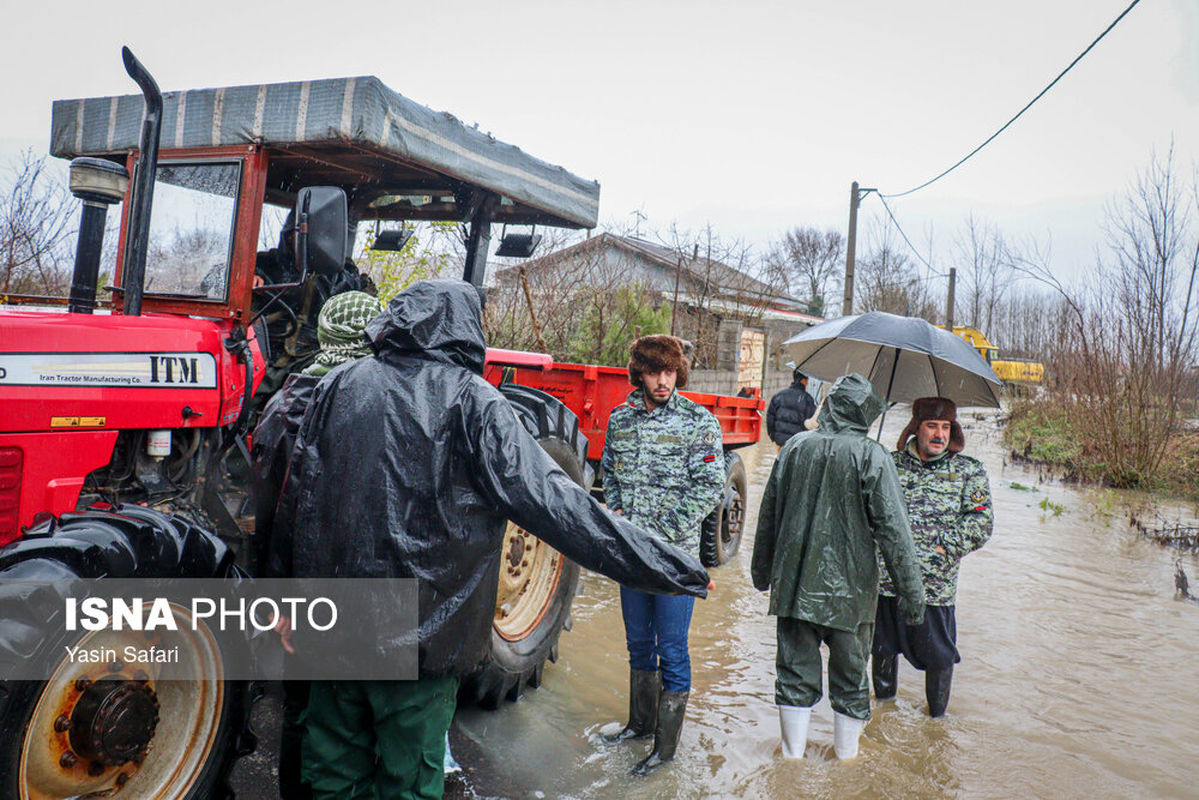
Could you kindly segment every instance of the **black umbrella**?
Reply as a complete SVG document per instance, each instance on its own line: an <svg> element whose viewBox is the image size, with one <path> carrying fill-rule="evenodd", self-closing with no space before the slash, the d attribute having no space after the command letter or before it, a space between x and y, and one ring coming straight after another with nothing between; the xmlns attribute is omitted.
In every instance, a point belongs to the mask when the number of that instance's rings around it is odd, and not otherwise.
<svg viewBox="0 0 1199 800"><path fill-rule="evenodd" d="M920 397L939 396L951 399L959 406L999 407L1000 381L982 356L965 339L918 318L899 316L882 312L869 312L861 315L841 317L812 327L786 340L784 348L799 370L823 380L833 380L850 371L867 376L887 402L910 402Z"/></svg>

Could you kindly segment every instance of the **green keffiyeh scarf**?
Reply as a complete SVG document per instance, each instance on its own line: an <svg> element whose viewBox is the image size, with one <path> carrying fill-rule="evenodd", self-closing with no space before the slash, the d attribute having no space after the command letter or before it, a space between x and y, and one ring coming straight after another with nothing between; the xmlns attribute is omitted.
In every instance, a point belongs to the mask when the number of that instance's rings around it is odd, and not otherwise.
<svg viewBox="0 0 1199 800"><path fill-rule="evenodd" d="M313 363L304 370L305 374L323 376L338 365L370 355L372 351L364 332L366 324L383 310L383 305L378 299L360 291L353 291L335 295L324 304L319 314L317 336L321 348Z"/></svg>

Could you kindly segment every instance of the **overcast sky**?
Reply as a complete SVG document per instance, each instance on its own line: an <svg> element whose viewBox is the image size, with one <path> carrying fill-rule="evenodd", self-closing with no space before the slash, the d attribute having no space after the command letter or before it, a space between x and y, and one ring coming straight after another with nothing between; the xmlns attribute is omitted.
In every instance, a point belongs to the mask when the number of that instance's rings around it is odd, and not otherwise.
<svg viewBox="0 0 1199 800"><path fill-rule="evenodd" d="M1130 0L1009 0L1003 3L872 0L853 2L659 2L526 2L203 2L193 3L9 3L0 35L0 67L4 75L0 156L7 160L23 147L47 151L51 100L136 92L119 61L120 45L128 44L166 90L371 74L409 98L457 116L543 159L601 183L601 220L624 225L641 208L651 226L712 224L717 231L764 247L790 225L846 228L850 181L896 193L922 183L969 152L1029 100L1123 10ZM937 267L949 267L955 238L967 213L997 225L1011 238L1052 236L1055 266L1075 275L1101 242L1104 203L1119 195L1153 152L1174 145L1177 161L1188 175L1199 156L1199 4L1192 0L1144 0L1064 80L1000 138L947 178L891 205L904 228L926 255L931 230ZM863 202L863 224L883 213L876 198Z"/></svg>

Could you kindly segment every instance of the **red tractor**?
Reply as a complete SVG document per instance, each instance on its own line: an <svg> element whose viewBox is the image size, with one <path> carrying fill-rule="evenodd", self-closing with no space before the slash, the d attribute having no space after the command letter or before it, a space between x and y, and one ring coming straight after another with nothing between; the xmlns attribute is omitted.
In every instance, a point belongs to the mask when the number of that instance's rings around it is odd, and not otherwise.
<svg viewBox="0 0 1199 800"><path fill-rule="evenodd" d="M15 661L61 649L71 641L37 633L63 607L31 603L23 582L92 578L209 578L254 573L253 520L248 495L249 431L264 400L307 356L319 303L359 278L348 255L347 231L358 221L457 221L467 225L465 280L482 283L492 223L594 227L600 187L400 96L371 77L161 93L150 75L126 48L124 62L143 95L56 101L53 108L51 154L71 159L71 189L84 203L70 301L9 296L0 311L0 677L0 797L30 800L109 796L206 800L232 796L225 778L236 758L253 749L247 684L223 680L220 658L194 643L194 680L168 680L115 663L61 663L47 681L6 680ZM569 616L579 568L513 525L503 541L518 567L502 571L490 663L464 686L464 692L488 706L537 685ZM607 414L628 388L619 369L553 364L548 356L495 351L488 373L547 451L580 484L593 482ZM706 525L709 564L725 561L739 543L746 475L732 452L727 500ZM758 440L760 399L696 396L722 417L728 450ZM96 304L106 208L122 206L111 302ZM258 253L259 232L290 210L277 250ZM376 248L402 248L403 228L378 233Z"/></svg>

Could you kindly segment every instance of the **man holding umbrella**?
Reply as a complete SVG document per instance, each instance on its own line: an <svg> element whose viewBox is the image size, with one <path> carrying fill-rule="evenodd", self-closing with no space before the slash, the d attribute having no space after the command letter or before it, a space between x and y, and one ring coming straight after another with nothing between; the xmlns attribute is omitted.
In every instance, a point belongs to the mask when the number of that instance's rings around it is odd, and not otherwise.
<svg viewBox="0 0 1199 800"><path fill-rule="evenodd" d="M924 596L928 604L928 621L910 626L896 616L895 588L902 598L907 587L884 580L873 647L875 694L882 700L895 695L896 655L899 651L926 674L930 712L935 717L945 712L953 663L957 661L954 607L958 561L983 544L991 532L991 500L985 472L980 462L960 454L965 439L956 421L956 405L998 407L1001 383L985 360L963 339L922 319L875 311L831 320L809 328L786 341L783 346L800 371L825 380L848 372L861 371L880 392L887 403L913 402L913 416L892 456L901 477L915 545L925 572Z"/></svg>
<svg viewBox="0 0 1199 800"><path fill-rule="evenodd" d="M965 444L964 435L956 419L956 405L946 397L925 397L914 400L912 418L900 436L893 456L904 492L912 534L923 577L926 611L923 623L915 626L903 622L895 588L886 572L882 573L872 653L872 674L876 698L882 700L894 697L897 690L897 653L902 653L915 668L925 671L925 687L930 717L941 717L946 711L955 662L961 661L956 648L955 596L960 559L985 545L992 532L993 516L987 473L979 460L961 454Z"/></svg>

